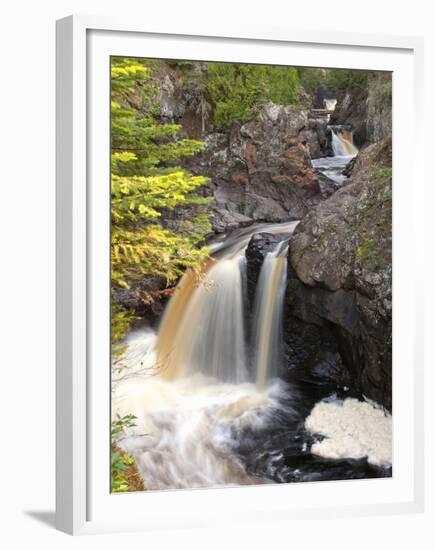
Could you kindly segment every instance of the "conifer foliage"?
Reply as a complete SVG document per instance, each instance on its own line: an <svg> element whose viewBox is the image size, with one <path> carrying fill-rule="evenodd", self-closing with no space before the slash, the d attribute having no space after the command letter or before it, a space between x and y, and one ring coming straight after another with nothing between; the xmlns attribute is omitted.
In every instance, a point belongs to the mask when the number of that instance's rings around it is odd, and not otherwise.
<svg viewBox="0 0 435 550"><path fill-rule="evenodd" d="M159 122L158 90L153 77L154 66L152 61L113 57L111 67L111 170L111 248L112 288L121 287L129 288L144 277L157 276L165 278L168 284L172 283L189 267L195 267L207 254L207 249L199 247L204 235L210 228L204 207L208 200L194 192L208 181L205 177L193 175L176 164L179 159L195 154L203 149L203 142L178 137L180 126L175 124L163 124ZM190 219L190 231L177 233L164 227L160 221L163 209L173 209L180 206L191 206L194 213ZM112 332L118 339L125 332L114 326ZM121 313L114 309L112 319L115 326ZM125 325L125 312L122 312L123 326Z"/></svg>
<svg viewBox="0 0 435 550"><path fill-rule="evenodd" d="M207 91L215 107L214 120L217 127L225 127L236 121L240 123L244 123L252 118L258 108L268 100L281 105L290 106L298 105L300 88L297 70L293 67L230 63L209 63L207 75Z"/></svg>

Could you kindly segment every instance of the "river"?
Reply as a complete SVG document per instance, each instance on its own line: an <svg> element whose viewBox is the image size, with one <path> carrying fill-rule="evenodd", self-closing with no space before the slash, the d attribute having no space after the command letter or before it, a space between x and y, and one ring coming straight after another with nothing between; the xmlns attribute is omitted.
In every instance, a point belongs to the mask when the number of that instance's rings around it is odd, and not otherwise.
<svg viewBox="0 0 435 550"><path fill-rule="evenodd" d="M288 244L298 222L291 221L281 224L259 224L242 229L211 243L211 255L198 272L187 271L166 307L157 333L148 328L133 331L126 340L127 349L120 368L112 375L113 417L134 414L136 424L121 435L117 444L134 457L147 490L178 489L303 481L391 476L391 417L375 404L359 400L347 394L345 387L321 396L313 394L286 372L283 357L283 310L286 292ZM246 247L255 233L272 233L278 237L276 247L265 257L258 280L253 316L247 314L246 285ZM343 168L357 152L350 135L332 129L335 156L313 160L313 165L340 185L344 182Z"/></svg>

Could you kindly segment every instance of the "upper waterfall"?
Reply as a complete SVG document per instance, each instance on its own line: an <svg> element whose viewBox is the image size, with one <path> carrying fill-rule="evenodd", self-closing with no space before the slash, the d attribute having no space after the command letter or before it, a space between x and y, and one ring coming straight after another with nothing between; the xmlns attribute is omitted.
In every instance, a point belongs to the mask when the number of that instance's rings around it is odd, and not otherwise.
<svg viewBox="0 0 435 550"><path fill-rule="evenodd" d="M337 103L337 99L335 98L333 99L324 99L324 102L325 108L330 111L336 110L335 109Z"/></svg>
<svg viewBox="0 0 435 550"><path fill-rule="evenodd" d="M355 156L358 152L357 148L353 142L353 136L352 131L344 128L336 128L330 127L332 139L332 148L335 156Z"/></svg>

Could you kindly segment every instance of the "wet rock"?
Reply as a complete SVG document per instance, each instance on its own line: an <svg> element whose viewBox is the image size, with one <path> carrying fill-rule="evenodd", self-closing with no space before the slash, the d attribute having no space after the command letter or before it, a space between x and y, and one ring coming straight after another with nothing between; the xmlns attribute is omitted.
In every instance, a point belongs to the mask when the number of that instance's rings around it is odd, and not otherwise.
<svg viewBox="0 0 435 550"><path fill-rule="evenodd" d="M262 265L267 254L275 250L279 242L281 242L287 235L281 235L265 233L257 233L252 236L245 253L247 262L247 294L249 309L252 312L254 303L256 290Z"/></svg>
<svg viewBox="0 0 435 550"><path fill-rule="evenodd" d="M291 367L311 371L317 367L319 359L316 355L315 342L317 338L317 353L340 355L342 364L333 376L339 385L351 381L355 390L391 409L391 143L390 139L362 150L356 160L348 183L325 201L309 212L297 227L290 241L288 290L287 294L286 333ZM297 342L300 337L308 348L303 351Z"/></svg>
<svg viewBox="0 0 435 550"><path fill-rule="evenodd" d="M330 149L330 141L327 136L327 121L321 119L308 118L308 126L299 133L299 138L306 146L312 159L318 158L323 156L327 156L333 152Z"/></svg>
<svg viewBox="0 0 435 550"><path fill-rule="evenodd" d="M351 380L351 374L344 362L341 355L338 326L341 322L351 330L355 330L356 319L352 312L352 297L348 296L343 292L332 295L322 288L310 289L299 280L291 266L289 267L284 323L285 346L289 380L308 385L321 398L325 396L325 392L331 392L340 387L350 386Z"/></svg>
<svg viewBox="0 0 435 550"><path fill-rule="evenodd" d="M113 306L117 306L121 309L133 309L136 315L149 326L156 328L158 324L164 308L172 293L173 289L167 288L167 284L164 278L158 277L144 277L137 283L130 288L113 287L111 296Z"/></svg>
<svg viewBox="0 0 435 550"><path fill-rule="evenodd" d="M192 77L187 81L181 77L171 62L159 63L157 74L159 81L160 116L162 121L181 124L184 137L204 140L206 149L200 154L182 160L181 164L195 174L209 176L209 185L198 192L212 198L211 205L213 232L220 233L255 221L279 222L304 216L311 207L321 201L333 191L332 186L324 194L325 186L318 173L312 169L310 159L326 154L329 141L326 137L326 122L308 118L308 111L284 107L270 102L260 109L255 119L242 125L235 123L229 128L216 130L213 125L213 105L202 120L197 107L204 91L201 84L205 65L198 62L191 67ZM171 213L167 211L162 218L162 222L172 224Z"/></svg>
<svg viewBox="0 0 435 550"><path fill-rule="evenodd" d="M184 165L194 173L206 175L210 178L209 193L213 198L210 207L213 213L213 227L215 232L223 232L229 227L233 227L249 221L281 222L293 218L300 218L306 214L310 208L324 199L319 175L311 166L311 156L310 151L317 138L317 129L311 127L306 112L268 103L262 108L256 119L241 126L236 124L229 131L209 133L205 139L206 145L204 152L185 161Z"/></svg>

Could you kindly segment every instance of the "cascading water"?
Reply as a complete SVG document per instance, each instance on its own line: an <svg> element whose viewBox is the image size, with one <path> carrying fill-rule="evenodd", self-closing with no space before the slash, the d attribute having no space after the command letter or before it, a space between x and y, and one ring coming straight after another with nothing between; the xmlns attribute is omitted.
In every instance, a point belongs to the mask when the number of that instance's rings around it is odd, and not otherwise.
<svg viewBox="0 0 435 550"><path fill-rule="evenodd" d="M330 179L334 181L339 186L343 185L345 178L342 172L351 159L358 153L358 149L354 144L352 131L347 128L339 126L328 126L331 133L331 143L334 156L312 159L312 166L324 174Z"/></svg>
<svg viewBox="0 0 435 550"><path fill-rule="evenodd" d="M331 126L332 145L334 156L355 156L358 152L358 150L353 143L353 138L352 134L349 130L345 129L340 129L339 131L335 131Z"/></svg>
<svg viewBox="0 0 435 550"><path fill-rule="evenodd" d="M195 279L196 275L192 273L187 274L169 305L160 329L157 344L158 363L162 365L162 375L168 379L175 379L181 376L200 372L221 381L240 383L247 380L246 369L243 297L243 271L245 267L245 259L243 254L237 252L214 262L207 262L203 274L206 279Z"/></svg>
<svg viewBox="0 0 435 550"><path fill-rule="evenodd" d="M338 429L329 434L331 441L308 449L313 439L306 430L315 433L323 430L325 414L335 416L342 422L339 408L320 408L308 417L317 399L306 395L302 398L298 390L277 378L280 356L280 329L286 282L288 239L297 223L261 225L241 230L236 234L211 246L213 257L204 263L199 273L186 272L167 306L157 335L149 329L130 334L126 341L127 350L112 378L112 418L134 415L134 423L117 439L117 445L134 457L146 490L156 490L239 485L323 479L335 474L329 462L321 462L344 452L353 458L366 455L367 434L357 432L367 411L359 407L346 426L346 431L354 430L356 437L342 452L342 435ZM263 232L284 236L277 246L264 260L257 287L252 335L254 354L247 352L245 301L245 250L252 235ZM379 476L379 472L365 466L341 465L339 478ZM388 455L381 441L370 450L372 464L388 462ZM388 428L379 432L381 440ZM253 356L254 364L249 364L248 358ZM305 431L302 422L307 418Z"/></svg>
<svg viewBox="0 0 435 550"><path fill-rule="evenodd" d="M285 416L290 424L295 412L287 403L281 403L285 385L280 381L270 382L277 372L280 312L284 296L287 241L298 222L289 222L284 224L260 225L242 230L226 240L212 244L213 257L205 262L198 273L187 271L166 308L157 336L150 332L133 334L126 342L128 349L123 362L129 368L113 381L113 415L133 414L137 419L135 427L130 428L118 445L134 456L147 489L186 488L221 485L261 483L267 480L248 473L238 456L255 448L254 438L272 424L279 427ZM274 251L266 257L258 285L256 323L259 344L256 365L249 365L245 325L246 267L245 251L252 234L259 232L283 235L283 240Z"/></svg>
<svg viewBox="0 0 435 550"><path fill-rule="evenodd" d="M245 250L252 235L267 228L268 233L286 233L290 235L298 222L268 226L258 226L222 243L217 243L214 247L215 258L206 262L202 267L200 274L189 272L184 276L166 309L160 328L157 341L157 362L165 379L174 380L189 374L200 373L222 382L239 383L254 379L248 375L244 318L245 273L246 267ZM260 326L269 324L267 308L263 307L264 312L259 312L258 321ZM268 290L268 298L274 303L276 293L281 289L276 285ZM276 260L277 265L282 265L285 259L281 254ZM265 287L266 283L262 283L260 275L260 287Z"/></svg>
<svg viewBox="0 0 435 550"><path fill-rule="evenodd" d="M335 109L337 103L337 99L324 99L325 110L326 109L330 111L336 110Z"/></svg>
<svg viewBox="0 0 435 550"><path fill-rule="evenodd" d="M281 360L282 344L282 315L286 284L288 242L284 241L277 245L276 249L266 255L261 270L257 288L255 304L255 328L254 332L256 347L256 385L259 390L264 390L269 379L278 375Z"/></svg>

